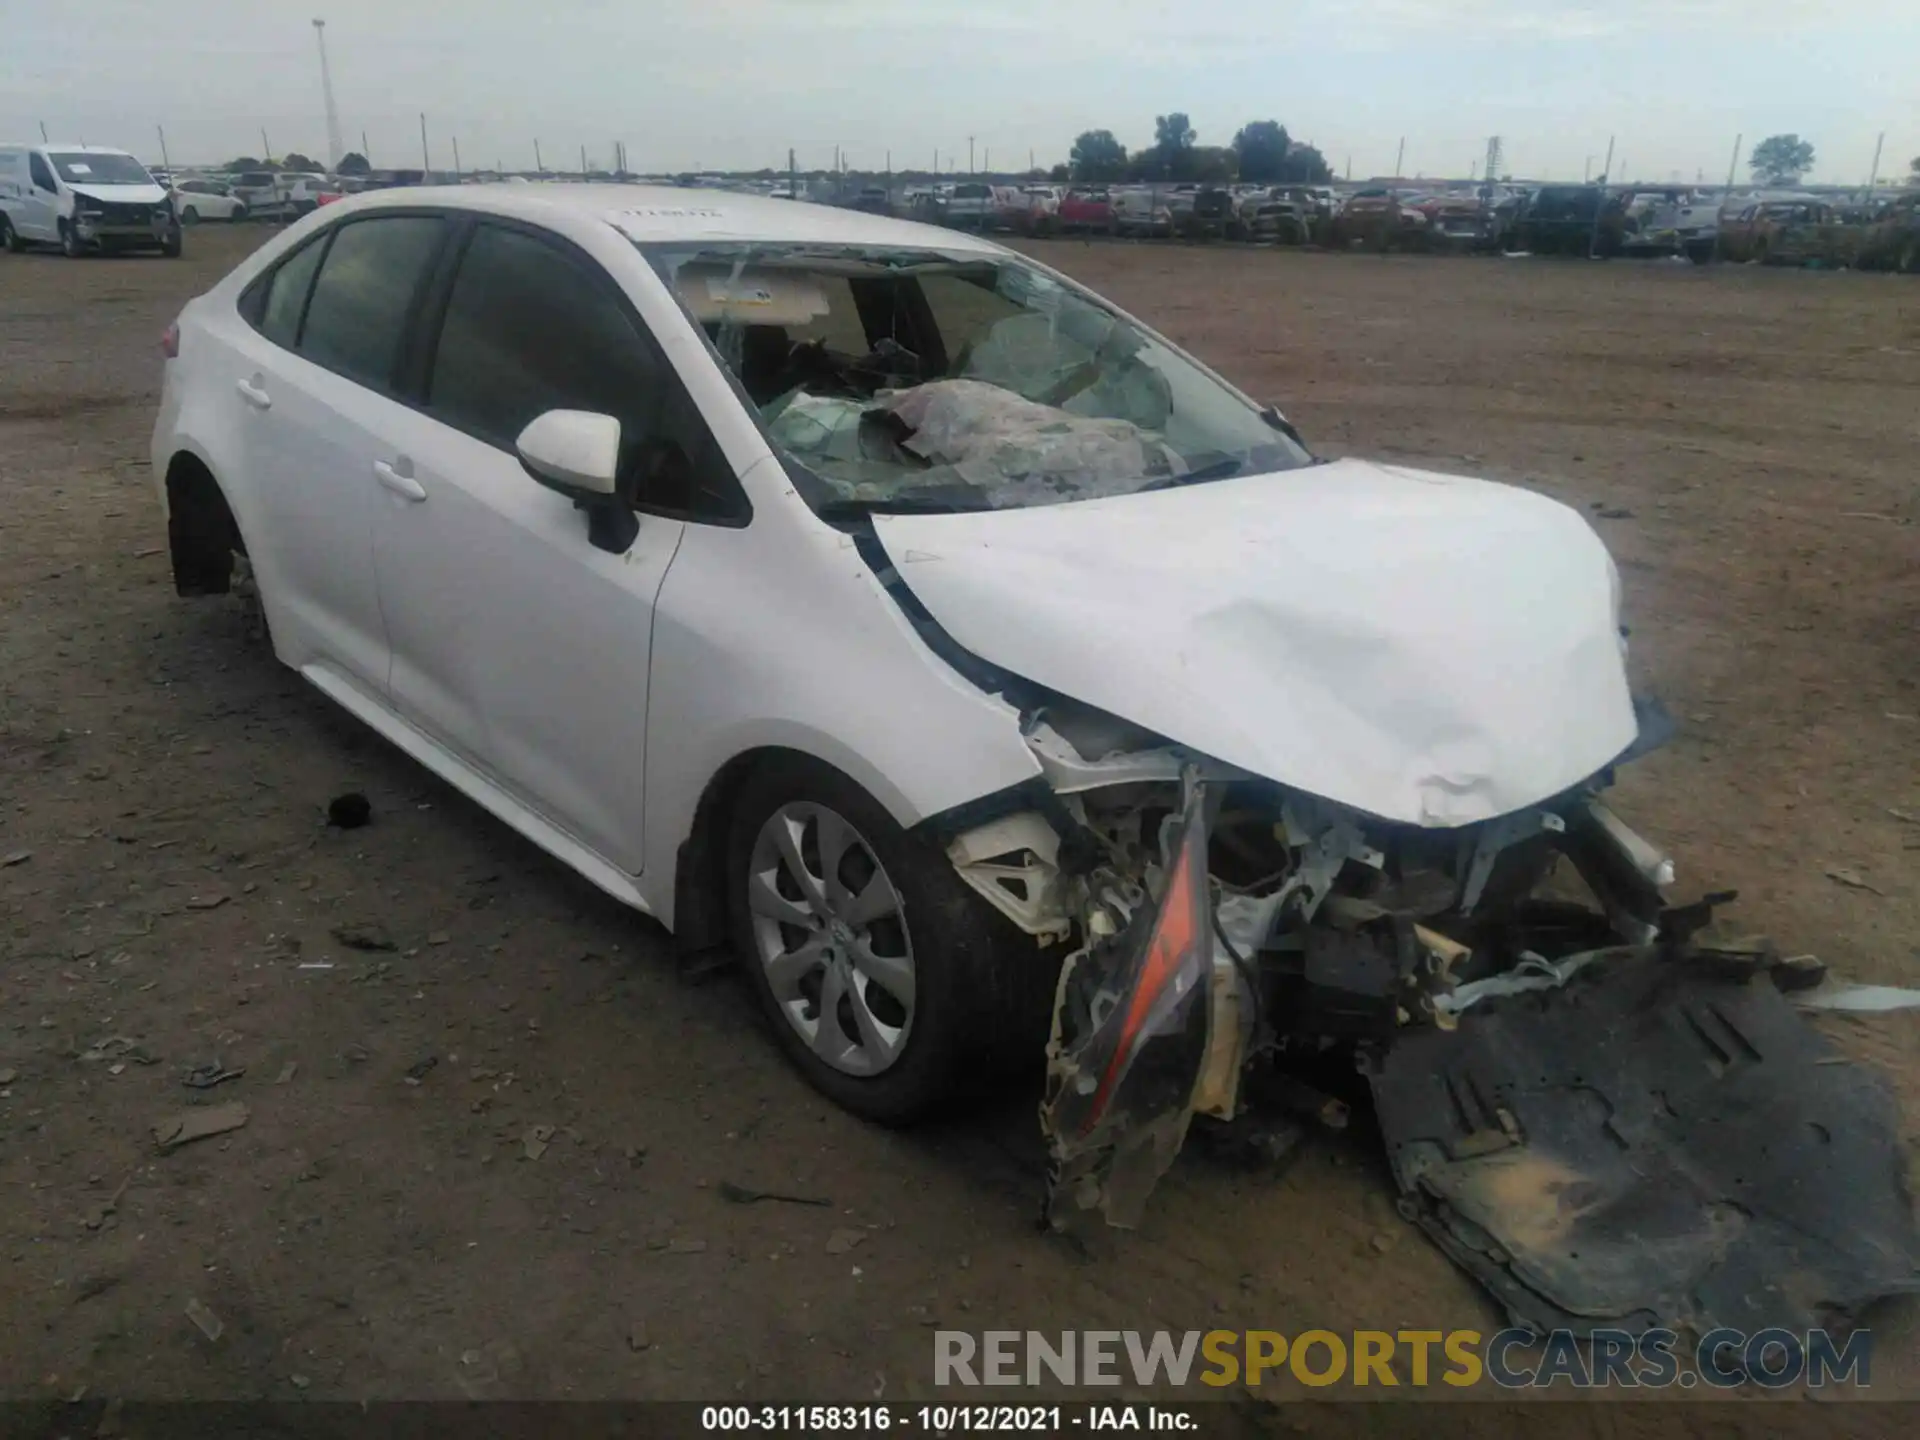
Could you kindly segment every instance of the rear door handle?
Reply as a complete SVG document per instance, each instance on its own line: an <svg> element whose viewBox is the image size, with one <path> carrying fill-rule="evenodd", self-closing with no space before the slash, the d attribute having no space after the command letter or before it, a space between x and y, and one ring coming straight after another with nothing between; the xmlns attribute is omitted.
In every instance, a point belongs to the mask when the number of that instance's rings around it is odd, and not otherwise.
<svg viewBox="0 0 1920 1440"><path fill-rule="evenodd" d="M393 464L385 461L375 461L373 468L376 478L383 487L411 502L424 502L428 497L426 489L409 474L405 474Z"/></svg>
<svg viewBox="0 0 1920 1440"><path fill-rule="evenodd" d="M272 399L265 389L253 381L241 378L236 385L236 390L243 400L252 407L262 412L271 408Z"/></svg>

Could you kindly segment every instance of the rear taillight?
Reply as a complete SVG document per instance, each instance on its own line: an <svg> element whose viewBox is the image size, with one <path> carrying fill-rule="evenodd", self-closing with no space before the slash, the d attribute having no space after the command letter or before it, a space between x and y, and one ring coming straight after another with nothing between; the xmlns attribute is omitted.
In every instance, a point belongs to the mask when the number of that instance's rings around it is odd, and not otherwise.
<svg viewBox="0 0 1920 1440"><path fill-rule="evenodd" d="M168 325L163 332L160 345L165 357L169 359L177 358L179 353L180 335L179 327L177 321Z"/></svg>

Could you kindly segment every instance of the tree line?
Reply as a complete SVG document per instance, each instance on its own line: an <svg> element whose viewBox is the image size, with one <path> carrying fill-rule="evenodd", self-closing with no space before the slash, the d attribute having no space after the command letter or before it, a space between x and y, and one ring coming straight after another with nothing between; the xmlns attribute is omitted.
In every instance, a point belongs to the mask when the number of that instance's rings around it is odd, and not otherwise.
<svg viewBox="0 0 1920 1440"><path fill-rule="evenodd" d="M1184 182L1325 183L1334 179L1331 168L1316 147L1292 140L1284 126L1273 120L1257 120L1242 126L1228 146L1202 146L1186 112L1156 116L1154 143L1131 154L1109 129L1089 130L1076 137L1065 177L1077 182Z"/></svg>

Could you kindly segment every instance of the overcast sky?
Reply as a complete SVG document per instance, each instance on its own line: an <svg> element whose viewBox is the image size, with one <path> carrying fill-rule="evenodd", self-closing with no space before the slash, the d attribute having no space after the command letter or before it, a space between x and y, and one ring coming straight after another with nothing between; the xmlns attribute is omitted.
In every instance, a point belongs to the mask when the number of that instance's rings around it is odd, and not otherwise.
<svg viewBox="0 0 1920 1440"><path fill-rule="evenodd" d="M324 16L343 133L355 149L364 131L378 167L420 163L419 112L426 111L434 166L449 167L456 137L465 166L531 167L537 138L548 165L607 164L618 139L637 170L781 166L791 145L803 168L828 164L836 143L860 166L966 162L968 139L997 166L1062 160L1081 129L1111 127L1130 148L1150 143L1155 113L1186 109L1203 143L1225 143L1247 119L1276 118L1356 177L1390 173L1403 135L1407 174L1463 174L1499 133L1513 174L1577 179L1617 135L1616 178L1724 180L1733 140L1793 130L1817 144L1817 181L1864 181L1878 131L1888 132L1882 175L1901 174L1920 149L1920 0L1040 0L300 0L60 0L0 0L0 141L52 137L120 146L157 161L157 123L177 164L259 153L263 125L274 150L324 154L326 135L312 17Z"/></svg>

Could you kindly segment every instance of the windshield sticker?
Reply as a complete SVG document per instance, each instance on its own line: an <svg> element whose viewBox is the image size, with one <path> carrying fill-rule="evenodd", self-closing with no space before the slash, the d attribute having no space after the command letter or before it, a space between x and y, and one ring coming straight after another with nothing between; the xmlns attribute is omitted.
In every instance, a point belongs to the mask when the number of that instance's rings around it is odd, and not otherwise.
<svg viewBox="0 0 1920 1440"><path fill-rule="evenodd" d="M775 302L772 290L765 285L713 277L708 279L706 285L708 297L717 304L730 305L770 306Z"/></svg>
<svg viewBox="0 0 1920 1440"><path fill-rule="evenodd" d="M69 161L66 166L67 170L75 176L85 176L93 174L91 168L87 163Z"/></svg>

